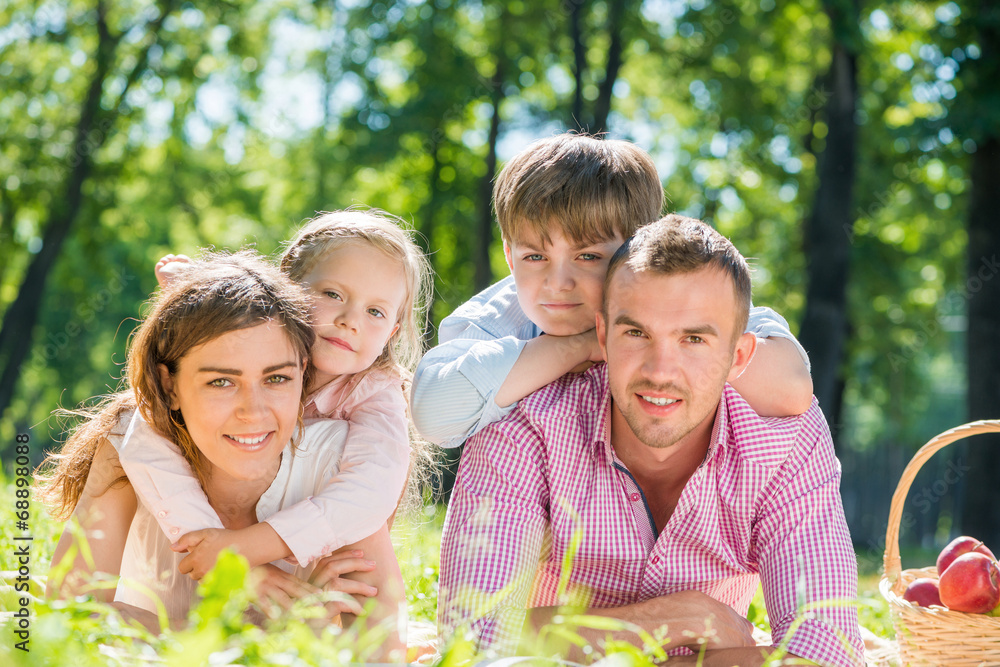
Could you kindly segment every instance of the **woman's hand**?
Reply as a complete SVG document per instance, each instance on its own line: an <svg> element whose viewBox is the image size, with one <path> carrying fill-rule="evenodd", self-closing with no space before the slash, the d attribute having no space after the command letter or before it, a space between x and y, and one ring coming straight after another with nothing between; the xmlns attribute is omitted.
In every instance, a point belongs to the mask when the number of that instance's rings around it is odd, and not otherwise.
<svg viewBox="0 0 1000 667"><path fill-rule="evenodd" d="M338 609L337 613L361 614L363 599L376 596L378 592L377 588L363 582L341 576L351 572L372 572L376 566L375 562L363 558L363 550L345 550L321 558L316 561L316 566L310 578L310 583L324 591L344 593L344 602L335 601L326 603L329 611L332 605Z"/></svg>

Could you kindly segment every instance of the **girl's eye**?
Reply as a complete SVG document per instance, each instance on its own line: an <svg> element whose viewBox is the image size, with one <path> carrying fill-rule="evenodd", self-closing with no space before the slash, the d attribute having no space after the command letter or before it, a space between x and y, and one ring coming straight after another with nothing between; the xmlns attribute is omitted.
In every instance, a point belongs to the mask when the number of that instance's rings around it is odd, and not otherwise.
<svg viewBox="0 0 1000 667"><path fill-rule="evenodd" d="M213 380L208 383L210 386L217 387L224 387L233 386L233 383L229 379L225 378L218 378Z"/></svg>
<svg viewBox="0 0 1000 667"><path fill-rule="evenodd" d="M330 290L328 290L324 292L325 295L331 298L340 300L341 296L337 292Z"/></svg>
<svg viewBox="0 0 1000 667"><path fill-rule="evenodd" d="M371 316L379 318L384 318L384 313L376 308L368 308L368 312Z"/></svg>
<svg viewBox="0 0 1000 667"><path fill-rule="evenodd" d="M290 377L283 375L272 375L267 378L265 382L268 384L282 384L291 381Z"/></svg>

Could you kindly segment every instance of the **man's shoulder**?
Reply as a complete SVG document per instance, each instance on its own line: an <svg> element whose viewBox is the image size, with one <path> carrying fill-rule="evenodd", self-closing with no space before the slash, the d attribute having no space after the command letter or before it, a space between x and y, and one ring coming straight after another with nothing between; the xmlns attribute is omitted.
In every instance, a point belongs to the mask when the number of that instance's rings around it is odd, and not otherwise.
<svg viewBox="0 0 1000 667"><path fill-rule="evenodd" d="M815 398L807 411L799 415L784 417L761 417L731 386L727 385L724 394L728 416L729 439L743 459L771 468L780 467L796 454L805 455L818 449L833 456L833 445L827 421Z"/></svg>

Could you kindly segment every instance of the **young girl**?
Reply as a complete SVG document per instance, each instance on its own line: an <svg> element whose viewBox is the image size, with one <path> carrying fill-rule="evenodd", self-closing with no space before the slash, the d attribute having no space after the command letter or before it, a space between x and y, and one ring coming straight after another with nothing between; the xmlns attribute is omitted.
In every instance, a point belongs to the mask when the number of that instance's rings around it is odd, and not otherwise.
<svg viewBox="0 0 1000 667"><path fill-rule="evenodd" d="M300 429L308 353L314 342L307 296L277 270L247 252L193 264L189 271L163 292L132 340L126 368L129 389L110 398L100 410L73 433L60 454L49 458L58 464L50 476L41 478L42 494L63 518L70 513L87 535L89 549L78 548L67 578L49 577L50 592L62 598L89 591L156 630L157 597L172 619L184 618L195 595L195 581L176 572L178 559L147 508L138 503L129 479L120 475L114 445L121 438L134 411L177 446L185 463L194 471L195 487L221 518L225 529L239 531L321 489L342 463L346 424L331 420ZM376 569L351 552L318 560L313 568L264 566L263 592L285 602L327 589L367 596L377 595L376 617L396 614L402 597L402 582L385 526L375 525L372 536L355 546L379 561ZM80 531L67 528L59 540L52 563L61 563ZM91 583L99 572L121 578L114 594ZM360 612L358 604L348 600L327 608L331 613ZM342 580L339 575L348 573L360 581Z"/></svg>
<svg viewBox="0 0 1000 667"><path fill-rule="evenodd" d="M320 419L342 419L350 422L341 470L322 491L258 524L239 530L225 530L177 449L138 418L133 421L118 454L139 498L147 504L176 551L189 553L180 563L180 571L197 579L211 568L222 548L233 547L255 565L285 558L303 565L371 534L374 526L385 524L395 510L408 474L410 443L404 385L421 352L420 337L425 319L430 270L425 257L406 232L382 212L351 210L323 214L306 225L289 245L281 260L281 270L305 288L312 298L312 325L317 337L312 347L304 418L307 424Z"/></svg>

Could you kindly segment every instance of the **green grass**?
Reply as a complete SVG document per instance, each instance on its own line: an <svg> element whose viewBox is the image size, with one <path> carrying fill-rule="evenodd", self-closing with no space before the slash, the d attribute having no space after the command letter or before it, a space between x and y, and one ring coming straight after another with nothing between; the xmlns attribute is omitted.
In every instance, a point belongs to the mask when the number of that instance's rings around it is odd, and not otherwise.
<svg viewBox="0 0 1000 667"><path fill-rule="evenodd" d="M30 524L32 591L34 595L29 654L14 648L13 628L4 627L0 651L0 664L13 666L174 665L188 667L210 664L336 665L364 660L385 636L376 629L365 631L326 629L319 640L308 624L308 612L287 614L264 629L246 623L243 612L250 603L244 584L245 561L228 555L202 583L203 601L192 611L187 628L156 636L125 624L112 609L89 600L46 601L42 593L49 562L63 524L51 520L40 505L33 504ZM440 539L444 513L441 507L430 506L397 521L392 534L403 576L407 586L410 619L435 623ZM893 637L887 605L878 592L878 575L869 572L861 578L859 614L862 624L881 637ZM19 594L11 586L17 565L11 556L20 543L13 538L23 533L16 528L16 520L9 509L0 515L0 550L6 585L0 587L3 611L17 610ZM606 650L631 664L649 664L655 649L641 650L619 644ZM454 643L440 664L447 667L474 662L471 646ZM751 606L749 618L762 629L769 629L760 591ZM0 508L13 508L15 486L0 476ZM553 628L553 635L572 638L574 627Z"/></svg>

